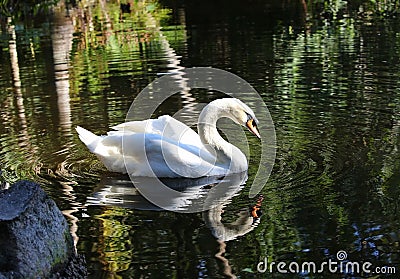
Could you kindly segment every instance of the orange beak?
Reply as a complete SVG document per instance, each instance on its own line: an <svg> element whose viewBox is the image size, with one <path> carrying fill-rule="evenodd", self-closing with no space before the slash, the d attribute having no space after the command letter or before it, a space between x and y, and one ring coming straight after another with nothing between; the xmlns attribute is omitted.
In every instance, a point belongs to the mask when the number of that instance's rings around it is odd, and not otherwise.
<svg viewBox="0 0 400 279"><path fill-rule="evenodd" d="M261 137L256 124L254 123L254 119L250 119L246 122L246 126L249 130L249 131L260 139Z"/></svg>

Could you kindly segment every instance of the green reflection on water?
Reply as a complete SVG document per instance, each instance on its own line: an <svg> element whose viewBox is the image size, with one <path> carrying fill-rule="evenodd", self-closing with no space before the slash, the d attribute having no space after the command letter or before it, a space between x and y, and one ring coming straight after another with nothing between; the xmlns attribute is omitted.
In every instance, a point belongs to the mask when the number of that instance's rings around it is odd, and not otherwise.
<svg viewBox="0 0 400 279"><path fill-rule="evenodd" d="M0 100L2 109L0 126L1 166L8 180L23 178L40 179L46 184L46 189L63 209L74 209L80 220L78 249L86 252L92 273L100 273L105 276L151 276L155 278L191 276L198 273L197 266L200 260L207 260L208 274L212 277L223 277L223 262L215 257L221 246L205 225L201 215L183 216L167 212L142 212L114 207L96 207L88 209L89 218L81 218L86 198L92 192L105 170L78 140L73 130L76 125L84 125L98 133L105 133L112 125L122 122L134 96L160 73L176 70L178 66L212 65L238 73L260 91L269 107L277 129L278 147L277 161L272 176L263 190L264 197L262 222L252 231L227 244L225 256L235 274L246 276L245 269L255 270L256 263L266 257L270 260L320 260L327 256L321 250L328 249L331 256L340 248L357 255L360 238L380 244L386 255L381 256L380 262L398 264L399 201L400 169L399 136L400 123L399 68L399 20L376 22L348 16L340 18L345 1L335 1L335 21L319 20L319 13L308 7L313 19L298 26L277 23L273 29L260 30L260 26L252 27L247 18L238 25L229 23L201 26L169 25L167 14L172 11L158 8L155 1L136 1L131 13L122 13L116 1L100 2L85 9L80 6L65 19L66 8L62 6L55 10L54 21L36 28L15 29L16 39L12 38L13 30L3 31L1 39ZM245 188L225 209L224 220L235 221L237 211L250 205ZM251 153L248 186L257 171L257 154L260 148L257 139L249 138ZM163 106L163 112L174 112L176 107L186 105L180 96L175 96L173 100ZM217 96L211 92L193 92L193 102L205 102Z"/></svg>

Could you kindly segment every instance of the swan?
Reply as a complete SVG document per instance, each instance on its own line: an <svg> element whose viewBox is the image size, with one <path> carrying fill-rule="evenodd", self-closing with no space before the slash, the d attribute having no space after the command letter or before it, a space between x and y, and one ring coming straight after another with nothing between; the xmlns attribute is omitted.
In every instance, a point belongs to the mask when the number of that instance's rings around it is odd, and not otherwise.
<svg viewBox="0 0 400 279"><path fill-rule="evenodd" d="M99 158L109 171L129 174L133 176L158 177L180 177L195 178L207 176L217 176L247 171L248 165L246 157L237 147L224 140L218 132L216 124L219 118L226 117L238 124L248 128L250 132L260 139L261 138L258 128L258 121L254 113L248 106L238 99L234 98L223 98L212 101L204 107L199 116L197 128L198 134L185 124L167 115L161 116L157 119L149 119L141 121L131 121L112 127L113 131L108 132L106 136L98 136L80 126L75 127L80 139L87 147L93 153Z"/></svg>

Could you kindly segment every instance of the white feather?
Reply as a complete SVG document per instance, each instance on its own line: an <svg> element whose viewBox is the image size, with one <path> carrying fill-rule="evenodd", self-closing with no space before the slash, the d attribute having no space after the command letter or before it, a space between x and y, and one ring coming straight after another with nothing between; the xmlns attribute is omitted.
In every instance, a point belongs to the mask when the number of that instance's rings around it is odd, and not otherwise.
<svg viewBox="0 0 400 279"><path fill-rule="evenodd" d="M216 130L216 121L221 117L229 117L239 123L244 122L240 118L245 113L255 114L248 107L238 100L232 99L221 99L214 101L205 107L202 121L210 124L205 128L199 127L200 136L188 126L169 116L165 115L155 119L128 122L112 127L114 131L108 132L106 136L98 136L79 126L76 129L82 142L97 156L110 171L125 173L135 176L180 177L189 177L193 178L205 176L222 175L229 173L238 173L247 170L247 160L244 154L236 147L222 139ZM211 153L215 147L216 154ZM211 148L204 145L209 144ZM229 114L233 110L233 115Z"/></svg>

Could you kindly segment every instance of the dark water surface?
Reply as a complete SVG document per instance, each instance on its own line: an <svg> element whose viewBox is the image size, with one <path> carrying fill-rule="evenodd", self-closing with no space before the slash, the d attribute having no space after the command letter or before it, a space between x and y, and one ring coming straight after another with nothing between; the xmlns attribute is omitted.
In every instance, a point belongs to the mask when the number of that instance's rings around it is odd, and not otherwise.
<svg viewBox="0 0 400 279"><path fill-rule="evenodd" d="M123 13L116 1L83 1L75 7L58 6L52 15L13 23L3 22L0 38L0 156L0 167L6 180L28 178L41 182L69 220L78 251L85 254L91 278L266 278L272 274L257 273L257 263L266 258L270 261L298 262L335 260L338 250L346 251L349 261L370 261L376 266L399 267L400 206L400 19L381 20L344 14L327 17L305 14L301 4L241 8L235 5L220 12L201 6L164 3L165 10L154 1L136 2L129 13ZM269 109L275 125L277 140L276 161L270 178L263 189L262 216L253 225L248 209L258 201L248 197L249 187L257 170L257 156L251 158L247 184L229 202L206 213L180 214L160 210L144 200L131 186L126 177L110 174L78 139L74 129L78 124L102 135L112 126L123 122L132 101L147 84L164 74L195 66L209 66L229 71L247 80L262 96ZM213 100L222 94L193 89L189 94L177 94L160 106L155 115L172 114L181 108ZM249 135L250 151L257 154L259 142ZM327 272L314 278L340 278Z"/></svg>

